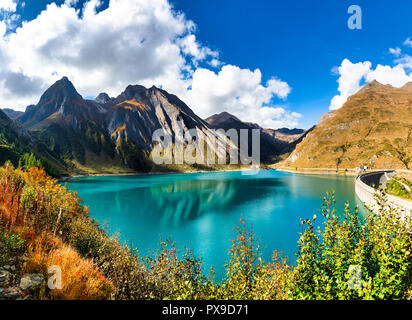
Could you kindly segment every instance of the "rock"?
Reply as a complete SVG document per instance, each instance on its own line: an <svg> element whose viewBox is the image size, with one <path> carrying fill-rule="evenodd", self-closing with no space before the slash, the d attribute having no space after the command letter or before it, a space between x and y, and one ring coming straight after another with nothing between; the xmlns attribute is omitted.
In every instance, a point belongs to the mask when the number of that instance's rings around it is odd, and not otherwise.
<svg viewBox="0 0 412 320"><path fill-rule="evenodd" d="M23 291L24 290L32 291L38 288L43 284L44 280L44 278L42 274L25 274L21 279L19 288L20 287Z"/></svg>
<svg viewBox="0 0 412 320"><path fill-rule="evenodd" d="M8 286L10 279L10 272L9 272L5 270L0 270L0 287L4 287Z"/></svg>
<svg viewBox="0 0 412 320"><path fill-rule="evenodd" d="M22 297L22 291L17 287L10 287L12 288L3 289L3 292L0 292L0 298L12 300L21 299Z"/></svg>

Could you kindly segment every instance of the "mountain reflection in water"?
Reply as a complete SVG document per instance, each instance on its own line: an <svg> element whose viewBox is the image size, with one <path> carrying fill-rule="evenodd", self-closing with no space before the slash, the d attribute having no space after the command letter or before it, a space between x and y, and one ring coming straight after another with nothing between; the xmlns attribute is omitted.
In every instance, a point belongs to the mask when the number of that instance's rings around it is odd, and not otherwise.
<svg viewBox="0 0 412 320"><path fill-rule="evenodd" d="M257 175L244 175L240 172L231 172L103 177L85 177L73 179L68 182L68 187L76 191L90 209L92 217L103 223L107 223L110 232L120 231L122 240L133 240L133 244L144 254L157 248L160 238L172 238L181 249L184 245L191 245L196 255L202 257L206 268L214 265L217 278L223 277L230 241L234 237L233 228L243 216L257 235L263 246L263 259L270 260L272 251L276 249L288 256L290 262L294 261L300 229L299 219L310 218L315 214L319 215L324 192L335 190L338 213L343 213L344 203L349 200L352 207L359 203L354 194L354 178L333 176L305 176L271 170L261 172ZM319 226L323 220L318 219Z"/></svg>

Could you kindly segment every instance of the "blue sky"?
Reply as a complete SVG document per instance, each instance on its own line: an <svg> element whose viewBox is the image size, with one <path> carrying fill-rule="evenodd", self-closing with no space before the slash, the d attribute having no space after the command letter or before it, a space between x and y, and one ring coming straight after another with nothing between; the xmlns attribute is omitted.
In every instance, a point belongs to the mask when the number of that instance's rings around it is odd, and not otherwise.
<svg viewBox="0 0 412 320"><path fill-rule="evenodd" d="M387 48L400 46L412 33L412 1L360 0L307 0L267 1L212 0L204 1L176 0L172 2L199 26L199 38L221 52L223 60L247 68L261 68L264 78L275 74L290 84L292 91L287 100L294 109L304 115L302 123L307 127L315 123L323 113L327 111L331 99L337 92L337 76L331 73L332 68L339 65L345 57L355 62L368 60L375 64L392 64L393 58ZM362 8L363 18L363 30L350 30L347 26L348 17L347 10L351 4L357 4Z"/></svg>
<svg viewBox="0 0 412 320"><path fill-rule="evenodd" d="M332 98L339 94L337 81L341 75L332 72L333 68L341 65L343 60L347 59L354 63L370 61L372 72L378 64L385 66L394 67L401 55L395 56L389 52L389 48L400 48L407 58L412 52L412 47L404 44L405 40L412 35L412 1L404 0L389 1L379 0L290 0L286 1L200 0L170 0L174 10L183 12L187 20L193 21L196 26L195 36L198 43L214 52L218 53L219 66L211 66L206 58L189 64L193 71L197 68L206 68L218 74L221 67L226 64L253 71L259 69L262 76L262 85L272 78L282 80L291 88L291 92L282 99L281 95L275 93L268 103L263 97L259 102L262 107L269 106L275 108L279 106L289 114L293 112L301 115L295 122L291 121L284 115L279 118L287 124L308 128L317 122L321 115L329 110ZM21 16L16 24L37 19L39 13L46 8L46 4L53 2L47 0L25 1L24 9L20 0L15 13ZM353 4L359 5L362 9L362 30L350 30L347 25L347 21L350 16L347 12L348 7ZM98 94L84 85L82 94L87 95ZM146 84L152 78L140 76L135 81L141 80ZM355 78L348 92L353 93L353 88L357 87ZM104 11L108 5L107 0L97 11ZM34 73L33 68L25 67L29 72L24 70L25 75ZM205 97L211 101L224 101L213 97ZM82 9L84 1L80 1L75 6ZM405 74L409 76L411 70L404 66ZM367 79L366 72L364 78L358 80L360 85ZM193 95L187 97L188 101L196 101ZM274 124L255 118L262 124ZM65 1L53 1L58 5L62 5ZM201 100L202 94L195 94ZM74 71L71 79L78 74ZM209 108L214 111L218 108ZM187 90L192 89L191 84ZM35 73L31 79L35 79Z"/></svg>

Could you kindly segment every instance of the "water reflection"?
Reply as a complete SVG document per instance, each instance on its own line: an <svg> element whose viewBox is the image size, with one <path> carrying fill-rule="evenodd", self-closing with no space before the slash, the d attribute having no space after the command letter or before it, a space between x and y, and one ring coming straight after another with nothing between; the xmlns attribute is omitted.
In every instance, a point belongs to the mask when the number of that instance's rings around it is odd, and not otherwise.
<svg viewBox="0 0 412 320"><path fill-rule="evenodd" d="M145 255L149 249L156 250L159 240L159 234L163 238L170 237L180 246L193 244L196 255L204 258L206 269L213 265L216 269L218 279L224 274L224 265L233 235L233 227L242 215L251 226L263 243L263 259L270 260L273 249L283 252L289 257L289 262L294 263L300 229L299 219L311 218L314 214L318 214L322 204L322 196L327 191L336 190L337 211L344 215L344 202L351 201L351 207L359 203L354 194L354 182L352 178L328 176L305 176L273 171L264 171L255 176L245 176L238 172L139 176L101 177L93 177L74 179L68 182L69 189L78 191L79 195L90 208L92 216L100 222L109 224L111 232L120 231L123 240L134 239L133 243ZM322 224L322 219L318 219L318 225Z"/></svg>
<svg viewBox="0 0 412 320"><path fill-rule="evenodd" d="M152 223L169 224L176 226L183 224L189 221L197 219L201 216L212 212L216 213L227 214L248 202L267 197L270 191L272 197L276 197L276 193L282 192L282 187L285 183L278 179L261 179L247 179L195 180L178 180L168 183L155 184L147 188L138 187L120 191L109 191L104 193L102 200L105 206L116 205L115 211L121 214L125 212L129 219L133 212L133 220L137 223L143 216L151 218Z"/></svg>

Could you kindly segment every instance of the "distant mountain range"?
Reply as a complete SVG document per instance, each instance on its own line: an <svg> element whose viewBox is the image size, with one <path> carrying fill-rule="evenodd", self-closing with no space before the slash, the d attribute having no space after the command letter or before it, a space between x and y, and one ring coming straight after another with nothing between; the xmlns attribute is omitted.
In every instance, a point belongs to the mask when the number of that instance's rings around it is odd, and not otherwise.
<svg viewBox="0 0 412 320"><path fill-rule="evenodd" d="M292 150L295 142L305 134L305 130L293 129L295 130L284 129L276 130L264 129L255 124L245 123L227 113L216 115L204 120L199 117L183 102L179 98L153 86L148 89L140 85L128 86L118 97L110 97L105 93L100 93L95 100L85 100L77 91L68 78L64 77L49 88L41 97L37 105L28 106L23 114L7 108L3 110L4 123L0 123L1 128L9 133L9 141L18 141L26 138L24 151L32 149L38 157L46 159L63 173L87 173L145 171L153 170L154 165L150 158L153 148L152 135L155 130L162 129L174 138L179 130L195 129L209 137L215 137L218 145L209 145L215 152L227 137L217 136L214 129L243 128L247 129L256 128L261 130L261 140L262 162L276 162L285 154ZM14 156L3 154L3 161L9 159L15 162L23 151L18 151ZM33 146L42 145L43 149Z"/></svg>
<svg viewBox="0 0 412 320"><path fill-rule="evenodd" d="M307 135L283 164L292 168L334 168L338 169L353 168L363 165L373 168L383 168L412 169L412 83L407 84L401 88L396 88L373 81L367 84L357 93L350 97L346 103L338 110L326 113L320 120L316 127Z"/></svg>
<svg viewBox="0 0 412 320"><path fill-rule="evenodd" d="M240 129L248 129L250 134L252 129L256 129L260 130L260 139L261 161L265 163L273 163L279 161L293 150L297 143L306 133L306 131L302 129L292 129L282 128L277 130L269 129L265 129L254 123L243 122L233 115L223 111L222 113L214 115L204 120L209 124L211 128L228 130L231 129L236 129L239 135ZM251 139L251 134L249 137L249 142Z"/></svg>
<svg viewBox="0 0 412 320"><path fill-rule="evenodd" d="M48 166L48 170L56 175L71 173L114 173L159 170L222 169L217 167L192 165L182 167L156 166L152 160L153 147L152 137L155 130L162 129L176 139L178 131L193 129L209 138L216 138L217 145L206 142L211 150L218 152L218 148L229 141L224 137L213 129L229 130L256 129L260 131L261 161L266 164L281 162L285 166L292 168L330 168L343 169L366 165L372 168L411 168L412 152L412 82L398 89L375 82L367 84L356 94L349 98L342 108L325 114L316 126L307 131L300 129L267 129L253 123L245 122L226 112L214 115L204 120L199 117L179 98L156 87L146 88L139 85L129 85L118 97L111 97L105 93L100 93L95 100L86 100L77 91L68 78L64 77L51 86L41 97L37 105L28 106L23 114L7 108L0 112L0 163L9 160L16 164L25 153L33 153Z"/></svg>
<svg viewBox="0 0 412 320"><path fill-rule="evenodd" d="M24 112L18 111L12 109L6 108L2 109L2 110L10 119L14 120L18 118L19 117L24 114Z"/></svg>

